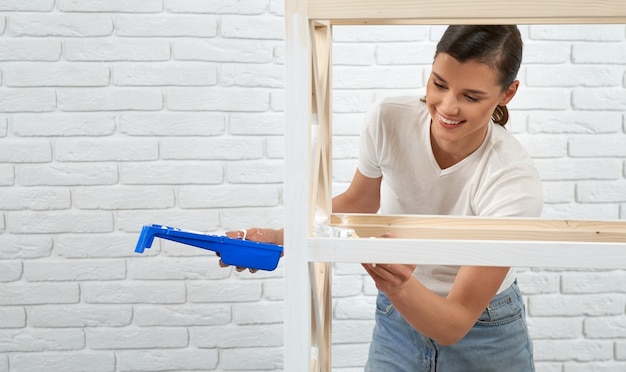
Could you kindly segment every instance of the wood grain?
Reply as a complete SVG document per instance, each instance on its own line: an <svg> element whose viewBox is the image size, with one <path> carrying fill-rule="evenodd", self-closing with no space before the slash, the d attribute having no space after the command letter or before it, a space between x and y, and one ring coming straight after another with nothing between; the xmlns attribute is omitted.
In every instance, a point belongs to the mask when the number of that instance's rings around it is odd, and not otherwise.
<svg viewBox="0 0 626 372"><path fill-rule="evenodd" d="M388 232L394 232L398 238L457 240L496 240L519 241L550 241L573 242L615 242L626 243L626 221L557 220L529 218L525 219L513 218L499 218L432 216L397 215L351 214L332 214L330 222L332 226L354 229L359 237L378 237Z"/></svg>
<svg viewBox="0 0 626 372"><path fill-rule="evenodd" d="M333 24L367 23L386 24L466 24L505 23L528 24L578 23L626 23L626 2L622 0L524 0L495 0L469 1L447 0L433 1L425 0L352 0L308 0L308 19L330 20Z"/></svg>

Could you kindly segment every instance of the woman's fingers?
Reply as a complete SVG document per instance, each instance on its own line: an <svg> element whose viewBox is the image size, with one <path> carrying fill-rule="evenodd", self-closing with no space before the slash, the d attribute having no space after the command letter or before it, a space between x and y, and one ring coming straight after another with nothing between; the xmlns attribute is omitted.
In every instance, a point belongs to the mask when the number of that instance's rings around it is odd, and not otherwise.
<svg viewBox="0 0 626 372"><path fill-rule="evenodd" d="M404 285L411 277L416 265L398 264L372 264L366 263L362 265L370 276L374 281L378 289L386 293L396 290Z"/></svg>
<svg viewBox="0 0 626 372"><path fill-rule="evenodd" d="M249 228L251 229L246 229L231 231L226 232L226 236L230 238L257 241L266 242L265 237L264 231L268 229L253 228Z"/></svg>
<svg viewBox="0 0 626 372"><path fill-rule="evenodd" d="M230 238L237 239L243 239L245 240L247 236L247 230L237 230L235 231L227 231L225 235Z"/></svg>
<svg viewBox="0 0 626 372"><path fill-rule="evenodd" d="M257 269L249 268L238 266L236 266L236 271L239 272L245 271L247 268L250 272L251 273L255 273L259 270Z"/></svg>
<svg viewBox="0 0 626 372"><path fill-rule="evenodd" d="M264 235L264 229L254 228L249 228L251 229L229 231L225 233L226 236L233 239L238 239L256 241L263 241ZM241 272L247 269L252 273L257 273L258 269L249 268L239 266L235 267L236 272ZM224 263L220 259L219 263L221 267L226 267L231 266ZM215 254L219 256L219 252Z"/></svg>
<svg viewBox="0 0 626 372"><path fill-rule="evenodd" d="M223 268L231 266L225 263L220 259L219 262L219 266ZM247 269L244 267L236 266L235 270L238 272L241 272ZM251 273L256 273L258 270L259 269L247 268ZM219 254L218 255L219 257Z"/></svg>
<svg viewBox="0 0 626 372"><path fill-rule="evenodd" d="M362 265L368 273L373 279L377 280L381 279L382 280L387 280L393 277L393 273L390 269L391 264L362 264Z"/></svg>

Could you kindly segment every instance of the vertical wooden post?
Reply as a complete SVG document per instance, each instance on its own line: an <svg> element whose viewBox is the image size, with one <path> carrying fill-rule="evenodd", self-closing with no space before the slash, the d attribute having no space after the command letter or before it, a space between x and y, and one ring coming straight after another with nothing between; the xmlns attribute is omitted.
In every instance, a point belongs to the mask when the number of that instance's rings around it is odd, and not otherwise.
<svg viewBox="0 0 626 372"><path fill-rule="evenodd" d="M312 198L310 205L317 207L318 213L322 213L327 218L331 212L331 198L331 143L332 139L331 128L332 107L331 100L331 56L332 44L331 27L328 22L310 21L310 28L312 51L312 79L313 83L312 100L312 112L314 119L314 131L316 135L313 139L313 164L312 175L313 189L311 194Z"/></svg>
<svg viewBox="0 0 626 372"><path fill-rule="evenodd" d="M330 118L332 113L330 91L330 52L332 47L329 23L309 22L306 14L307 0L287 0L285 4L286 36L286 80L285 139L286 153L285 164L287 176L285 182L285 259L286 263L285 282L285 371L331 371L330 346L332 308L331 293L331 263L308 263L306 241L309 236L317 214L326 219L323 223L327 224L331 210L331 143ZM302 337L308 333L311 337Z"/></svg>
<svg viewBox="0 0 626 372"><path fill-rule="evenodd" d="M311 313L311 290L308 272L307 239L311 232L311 222L306 212L309 208L309 200L302 195L309 195L309 151L302 151L309 146L311 91L311 67L310 44L307 11L307 0L285 0L285 7L285 72L285 163L285 222L284 250L285 272L284 360L283 370L288 371L309 371L311 364L311 348L310 337L306 337L311 331L310 325Z"/></svg>
<svg viewBox="0 0 626 372"><path fill-rule="evenodd" d="M312 52L312 77L313 87L311 100L312 114L312 141L311 145L312 163L311 181L313 188L310 197L310 218L314 223L327 225L332 211L331 189L332 185L331 164L331 143L332 139L331 126L332 109L331 100L331 56L332 44L331 27L329 22L311 21L309 25L311 38ZM331 281L332 275L332 264L327 262L310 262L309 267L309 273L311 282L312 308L312 342L317 352L316 358L312 361L311 370L316 371L331 371L331 345L332 299Z"/></svg>

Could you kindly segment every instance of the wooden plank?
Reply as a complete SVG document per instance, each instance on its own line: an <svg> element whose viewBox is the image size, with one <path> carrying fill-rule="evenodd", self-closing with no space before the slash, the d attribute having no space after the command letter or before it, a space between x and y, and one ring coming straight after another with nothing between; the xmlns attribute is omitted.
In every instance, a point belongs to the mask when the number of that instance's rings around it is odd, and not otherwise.
<svg viewBox="0 0 626 372"><path fill-rule="evenodd" d="M311 178L312 190L309 213L312 214L311 219L320 218L326 223L331 212L331 109L331 52L332 46L331 27L328 22L311 21L310 26L312 53L312 113L316 114L312 124L316 124L312 129L312 144L311 148L313 167ZM331 331L332 305L331 278L331 264L317 262L309 264L309 271L312 293L312 306L313 316L311 320L312 336L311 344L315 347L316 357L312 357L311 368L315 372L331 370Z"/></svg>
<svg viewBox="0 0 626 372"><path fill-rule="evenodd" d="M380 18L376 19L337 19L328 21L333 25L443 25L466 24L486 25L513 24L520 25L529 24L527 25L538 24L542 25L551 24L626 24L626 17L619 16L613 17L559 18L528 18L520 17L498 18L482 18L480 17L460 19L456 18L417 18L395 19Z"/></svg>
<svg viewBox="0 0 626 372"><path fill-rule="evenodd" d="M603 243L609 242L626 243L626 221L555 220L530 218L499 218L401 215L389 216L369 214L332 214L331 219L331 226L354 229L359 237L378 237L387 232L395 232L398 238L457 240L494 240L527 241L590 242Z"/></svg>
<svg viewBox="0 0 626 372"><path fill-rule="evenodd" d="M367 238L317 238L308 240L308 260L315 261L385 263L409 263L427 265L511 266L516 267L609 269L626 269L626 243L604 243L582 242L473 240Z"/></svg>
<svg viewBox="0 0 626 372"><path fill-rule="evenodd" d="M319 22L313 21L310 25L312 52L312 112L316 114L312 119L313 126L312 135L312 166L311 182L313 186L310 205L317 206L311 213L322 213L326 219L331 211L331 160L331 116L332 104L330 87L331 83L331 58L332 44L331 27L328 22Z"/></svg>
<svg viewBox="0 0 626 372"><path fill-rule="evenodd" d="M366 24L370 23L381 24L417 23L422 24L465 24L469 23L480 24L506 23L529 24L576 23L626 23L626 1L622 0L501 0L483 0L479 1L445 0L438 1L426 0L388 0L383 2L379 0L309 0L308 13L310 19L331 20L333 24Z"/></svg>
<svg viewBox="0 0 626 372"><path fill-rule="evenodd" d="M312 310L313 314L312 321L312 344L316 346L317 356L311 362L312 371L331 371L331 349L332 315L332 265L327 262L311 262L309 265L312 293Z"/></svg>
<svg viewBox="0 0 626 372"><path fill-rule="evenodd" d="M310 191L309 170L310 153L305 150L309 143L309 129L311 94L311 61L309 32L306 12L307 0L290 0L285 2L285 122L290 124L285 126L285 174L290 175L284 179L285 206L284 227L285 271L284 278L285 298L283 367L285 371L306 371L310 370L311 352L310 334L311 330L311 296L307 256L305 251L306 239L311 233L310 228L311 224L308 213L309 201L306 196Z"/></svg>

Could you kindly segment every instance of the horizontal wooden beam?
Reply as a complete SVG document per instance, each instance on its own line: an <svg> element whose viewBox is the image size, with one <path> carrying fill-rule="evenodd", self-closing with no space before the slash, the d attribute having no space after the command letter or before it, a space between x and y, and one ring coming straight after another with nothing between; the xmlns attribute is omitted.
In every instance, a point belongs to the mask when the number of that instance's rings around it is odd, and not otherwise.
<svg viewBox="0 0 626 372"><path fill-rule="evenodd" d="M578 23L626 23L626 1L620 0L485 0L477 1L441 0L439 1L421 0L308 0L308 19L329 20L333 24L487 24L502 23L527 24Z"/></svg>
<svg viewBox="0 0 626 372"><path fill-rule="evenodd" d="M332 214L330 221L331 226L354 229L358 237L379 237L386 232L394 232L398 238L421 239L462 240L550 241L561 242L623 243L626 248L626 221L555 220L531 218L495 218L473 217L437 216L358 214Z"/></svg>
<svg viewBox="0 0 626 372"><path fill-rule="evenodd" d="M371 238L309 238L307 243L308 249L308 260L312 262L371 263L406 263L426 265L491 266L516 267L608 269L626 269L626 243L557 242L531 241L465 240L399 239Z"/></svg>

